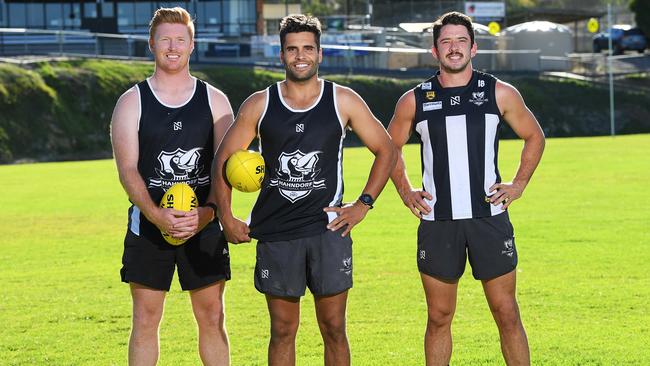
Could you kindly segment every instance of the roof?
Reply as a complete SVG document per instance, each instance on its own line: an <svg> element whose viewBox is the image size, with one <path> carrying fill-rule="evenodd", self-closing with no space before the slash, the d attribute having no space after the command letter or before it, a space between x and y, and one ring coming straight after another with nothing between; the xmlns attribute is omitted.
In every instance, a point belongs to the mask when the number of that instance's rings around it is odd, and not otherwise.
<svg viewBox="0 0 650 366"><path fill-rule="evenodd" d="M567 23L595 18L600 18L606 15L606 12L597 10L569 9L528 8L527 8L525 9L516 10L507 14L507 20L509 24L517 24L533 20L544 20L556 23Z"/></svg>

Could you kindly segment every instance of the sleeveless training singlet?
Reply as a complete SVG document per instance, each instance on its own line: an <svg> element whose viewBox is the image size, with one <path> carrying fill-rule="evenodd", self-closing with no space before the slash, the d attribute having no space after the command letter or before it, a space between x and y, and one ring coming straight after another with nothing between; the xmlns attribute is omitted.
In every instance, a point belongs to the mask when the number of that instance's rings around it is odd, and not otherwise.
<svg viewBox="0 0 650 366"><path fill-rule="evenodd" d="M267 106L258 124L258 131L260 142L260 149L266 163L266 172L260 193L252 212L250 227L252 237L264 241L290 240L319 234L327 230L326 225L337 216L332 213L324 213L323 208L329 206L340 206L343 194L342 164L345 130L339 117L336 105L335 84L322 79L320 96L312 106L303 110L293 109L286 104L282 97L279 83L270 86L267 90Z"/></svg>
<svg viewBox="0 0 650 366"><path fill-rule="evenodd" d="M416 100L415 130L419 135L421 142L423 189L433 195L433 201L424 200L434 209L428 214L422 217L426 220L443 220L477 218L493 216L503 212L502 205L495 206L486 201L490 186L501 180L498 168L498 130L501 120L501 115L496 102L495 93L496 77L475 70L467 86L443 88L438 81L437 75L413 88Z"/></svg>
<svg viewBox="0 0 650 366"><path fill-rule="evenodd" d="M213 117L211 112L207 86L205 82L197 79L194 92L188 101L180 105L167 105L160 101L151 88L148 80L138 83L137 88L140 98L140 112L138 138L139 148L138 170L144 181L152 200L158 204L166 190L174 183L185 182L193 188L201 205L206 201L210 187L210 175L213 153ZM142 235L151 239L162 239L160 232L153 224L149 222L136 206L132 205L129 210L129 228L135 235Z"/></svg>

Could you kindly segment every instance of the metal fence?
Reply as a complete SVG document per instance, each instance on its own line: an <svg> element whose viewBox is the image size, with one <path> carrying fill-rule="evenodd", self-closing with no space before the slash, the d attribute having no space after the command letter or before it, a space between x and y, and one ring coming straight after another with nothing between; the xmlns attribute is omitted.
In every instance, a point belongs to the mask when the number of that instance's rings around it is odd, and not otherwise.
<svg viewBox="0 0 650 366"><path fill-rule="evenodd" d="M147 35L133 35L9 28L0 28L0 56L7 58L18 56L64 56L127 59L151 59ZM350 72L371 70L377 73L392 71L429 70L437 65L429 49L413 47L398 47L376 46L366 43L359 37L341 37L343 44L323 44L324 59L323 66ZM607 72L607 54L570 54L563 57L541 55L540 50L479 50L473 61L474 67L494 72L549 71L572 73L592 77L603 75ZM253 36L250 42L228 42L214 38L197 38L192 62L215 63L230 63L279 66L279 43L276 36ZM636 55L611 56L613 74L624 74L650 70L650 56Z"/></svg>

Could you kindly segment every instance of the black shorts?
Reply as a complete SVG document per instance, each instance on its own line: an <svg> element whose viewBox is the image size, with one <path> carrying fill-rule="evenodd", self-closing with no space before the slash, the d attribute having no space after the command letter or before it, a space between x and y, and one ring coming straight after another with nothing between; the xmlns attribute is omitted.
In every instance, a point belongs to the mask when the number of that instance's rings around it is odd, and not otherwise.
<svg viewBox="0 0 650 366"><path fill-rule="evenodd" d="M328 230L319 235L287 241L258 242L256 249L257 253L257 259L254 279L256 290L269 295L285 297L299 297L304 295L306 285L315 296L324 296L337 294L352 287L352 241L349 234L345 237L341 237L342 230L335 232Z"/></svg>
<svg viewBox="0 0 650 366"><path fill-rule="evenodd" d="M517 254L514 237L514 231L507 212L495 216L483 218L456 220L432 221L422 220L418 229L418 247L417 256L418 268L421 273L435 277L452 280L459 279L464 272L467 256L471 265L473 277L480 280L486 280L498 277L515 269L517 264Z"/></svg>
<svg viewBox="0 0 650 366"><path fill-rule="evenodd" d="M121 277L123 282L132 282L156 289L169 291L176 265L178 269L179 281L183 290L192 290L200 288L221 280L229 280L231 276L228 245L218 223L211 223L200 232L181 246L173 246L164 241L161 235L157 241L133 234L129 229L124 240L124 251L122 261Z"/></svg>

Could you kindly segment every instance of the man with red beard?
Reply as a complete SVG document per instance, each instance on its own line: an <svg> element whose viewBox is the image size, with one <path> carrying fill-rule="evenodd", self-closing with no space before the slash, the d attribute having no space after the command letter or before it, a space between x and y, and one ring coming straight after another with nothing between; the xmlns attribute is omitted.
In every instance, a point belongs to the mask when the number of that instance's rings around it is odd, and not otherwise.
<svg viewBox="0 0 650 366"><path fill-rule="evenodd" d="M216 88L192 76L189 71L189 60L194 47L194 25L188 12L180 7L158 9L151 20L149 46L155 60L155 70L151 77L128 90L118 100L111 121L111 139L120 180L132 204L129 210L129 222L125 239L121 273L122 281L129 283L133 305L133 321L128 353L129 365L154 365L159 356L158 331L163 312L165 296L170 287L176 266L182 289L189 291L193 311L198 325L200 358L205 365L229 365L229 345L225 326L224 301L225 281L230 279L230 263L227 243L216 219L216 206L210 190L210 173L214 152L233 120L233 113L227 97ZM179 182L189 183L197 195L199 207L187 212L157 206L166 190L173 184ZM161 231L186 242L179 246L172 246L163 239Z"/></svg>
<svg viewBox="0 0 650 366"><path fill-rule="evenodd" d="M285 68L285 80L251 95L242 105L235 121L218 150L213 172L213 190L216 194L220 220L230 243L243 243L257 238L257 260L254 279L256 288L266 296L271 323L271 336L268 349L268 365L284 366L295 365L295 340L299 323L300 299L307 287L313 292L317 318L324 344L324 365L350 365L350 353L345 327L347 292L352 286L352 242L349 233L366 215L386 183L395 162L395 150L386 131L361 98L352 90L318 78L318 67L322 60L320 43L321 27L317 18L303 15L288 15L280 23L281 60ZM231 189L223 175L225 161L237 150L246 148L257 135L266 166L266 172L260 193L252 212L250 226L234 217L231 210ZM348 128L353 130L375 156L368 180L357 201L351 204L342 204L343 182L342 177L343 139Z"/></svg>
<svg viewBox="0 0 650 366"><path fill-rule="evenodd" d="M451 324L456 305L458 282L464 271L468 256L474 278L481 280L488 303L499 330L503 356L508 365L529 365L530 359L527 338L520 316L515 294L517 255L512 227L506 209L521 196L540 160L544 147L544 135L535 117L527 107L517 89L491 75L473 70L471 60L477 51L471 19L464 14L453 12L442 15L433 25L433 42L432 53L439 63L439 73L404 94L398 102L388 130L398 151L398 160L391 177L403 202L421 222L418 231L417 261L428 307L428 319L424 341L426 365L449 365L452 349ZM498 129L502 122L507 122L517 135L525 141L519 166L512 182L502 182L497 165ZM414 189L409 181L401 149L414 131L418 134L421 146L423 189Z"/></svg>

